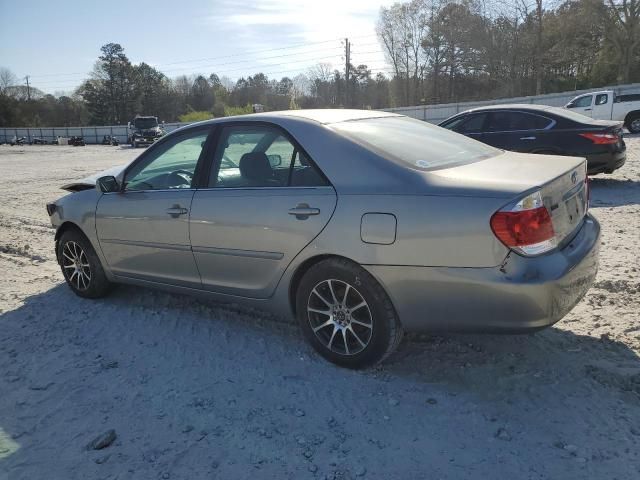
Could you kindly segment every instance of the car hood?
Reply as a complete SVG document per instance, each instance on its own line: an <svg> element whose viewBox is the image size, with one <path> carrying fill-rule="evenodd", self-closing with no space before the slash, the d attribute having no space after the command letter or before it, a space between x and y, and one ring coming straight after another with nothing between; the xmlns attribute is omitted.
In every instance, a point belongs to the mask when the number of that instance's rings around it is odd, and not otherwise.
<svg viewBox="0 0 640 480"><path fill-rule="evenodd" d="M123 173L127 165L122 165L120 166L116 166L95 174L73 182L68 183L60 187L62 189L67 191L74 192L95 188L97 179L103 176L113 176L117 178L119 175Z"/></svg>

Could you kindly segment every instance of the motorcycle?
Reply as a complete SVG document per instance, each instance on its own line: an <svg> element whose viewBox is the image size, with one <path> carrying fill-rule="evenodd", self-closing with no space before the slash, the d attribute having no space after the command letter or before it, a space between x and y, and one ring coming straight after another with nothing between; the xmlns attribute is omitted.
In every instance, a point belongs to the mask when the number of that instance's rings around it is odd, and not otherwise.
<svg viewBox="0 0 640 480"><path fill-rule="evenodd" d="M109 145L116 146L120 145L118 140L115 136L107 135L103 135L102 145Z"/></svg>
<svg viewBox="0 0 640 480"><path fill-rule="evenodd" d="M18 138L14 136L15 137L11 140L10 145L13 146L17 145L20 146L25 145L26 142L27 144L27 139L26 137L22 137Z"/></svg>

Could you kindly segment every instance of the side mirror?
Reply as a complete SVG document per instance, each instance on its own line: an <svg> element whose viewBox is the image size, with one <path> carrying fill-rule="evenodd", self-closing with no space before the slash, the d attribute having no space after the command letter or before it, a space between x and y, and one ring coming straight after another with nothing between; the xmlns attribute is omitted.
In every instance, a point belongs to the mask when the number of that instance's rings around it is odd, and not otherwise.
<svg viewBox="0 0 640 480"><path fill-rule="evenodd" d="M120 186L115 177L113 176L104 176L99 178L98 178L96 182L96 186L100 192L105 193L111 193L120 191Z"/></svg>
<svg viewBox="0 0 640 480"><path fill-rule="evenodd" d="M272 155L267 155L267 157L272 168L273 167L277 167L281 165L282 163L282 159L280 155L274 154L270 154Z"/></svg>

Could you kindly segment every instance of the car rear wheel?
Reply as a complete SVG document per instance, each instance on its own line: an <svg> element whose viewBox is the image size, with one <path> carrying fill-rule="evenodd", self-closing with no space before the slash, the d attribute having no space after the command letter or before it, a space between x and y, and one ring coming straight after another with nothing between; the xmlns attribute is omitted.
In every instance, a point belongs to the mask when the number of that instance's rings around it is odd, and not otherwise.
<svg viewBox="0 0 640 480"><path fill-rule="evenodd" d="M395 350L403 335L401 325L391 301L379 283L363 268L347 260L334 258L322 261L309 269L302 278L297 291L296 302L297 317L304 334L315 350L328 360L341 366L352 368L362 368L379 363Z"/></svg>
<svg viewBox="0 0 640 480"><path fill-rule="evenodd" d="M65 280L74 293L85 298L99 298L105 296L110 290L112 286L105 274L100 261L92 246L86 237L78 231L74 230L65 231L59 240L57 255Z"/></svg>
<svg viewBox="0 0 640 480"><path fill-rule="evenodd" d="M628 130L632 133L640 133L640 115L632 117L628 120L627 126Z"/></svg>

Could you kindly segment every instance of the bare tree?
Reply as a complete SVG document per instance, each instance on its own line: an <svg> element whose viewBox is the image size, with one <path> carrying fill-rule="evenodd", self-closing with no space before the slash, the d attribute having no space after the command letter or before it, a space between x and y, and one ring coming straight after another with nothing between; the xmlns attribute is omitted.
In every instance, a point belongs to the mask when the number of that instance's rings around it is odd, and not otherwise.
<svg viewBox="0 0 640 480"><path fill-rule="evenodd" d="M18 81L17 77L12 71L5 67L0 67L0 94L4 93L8 87L12 87L16 85Z"/></svg>

